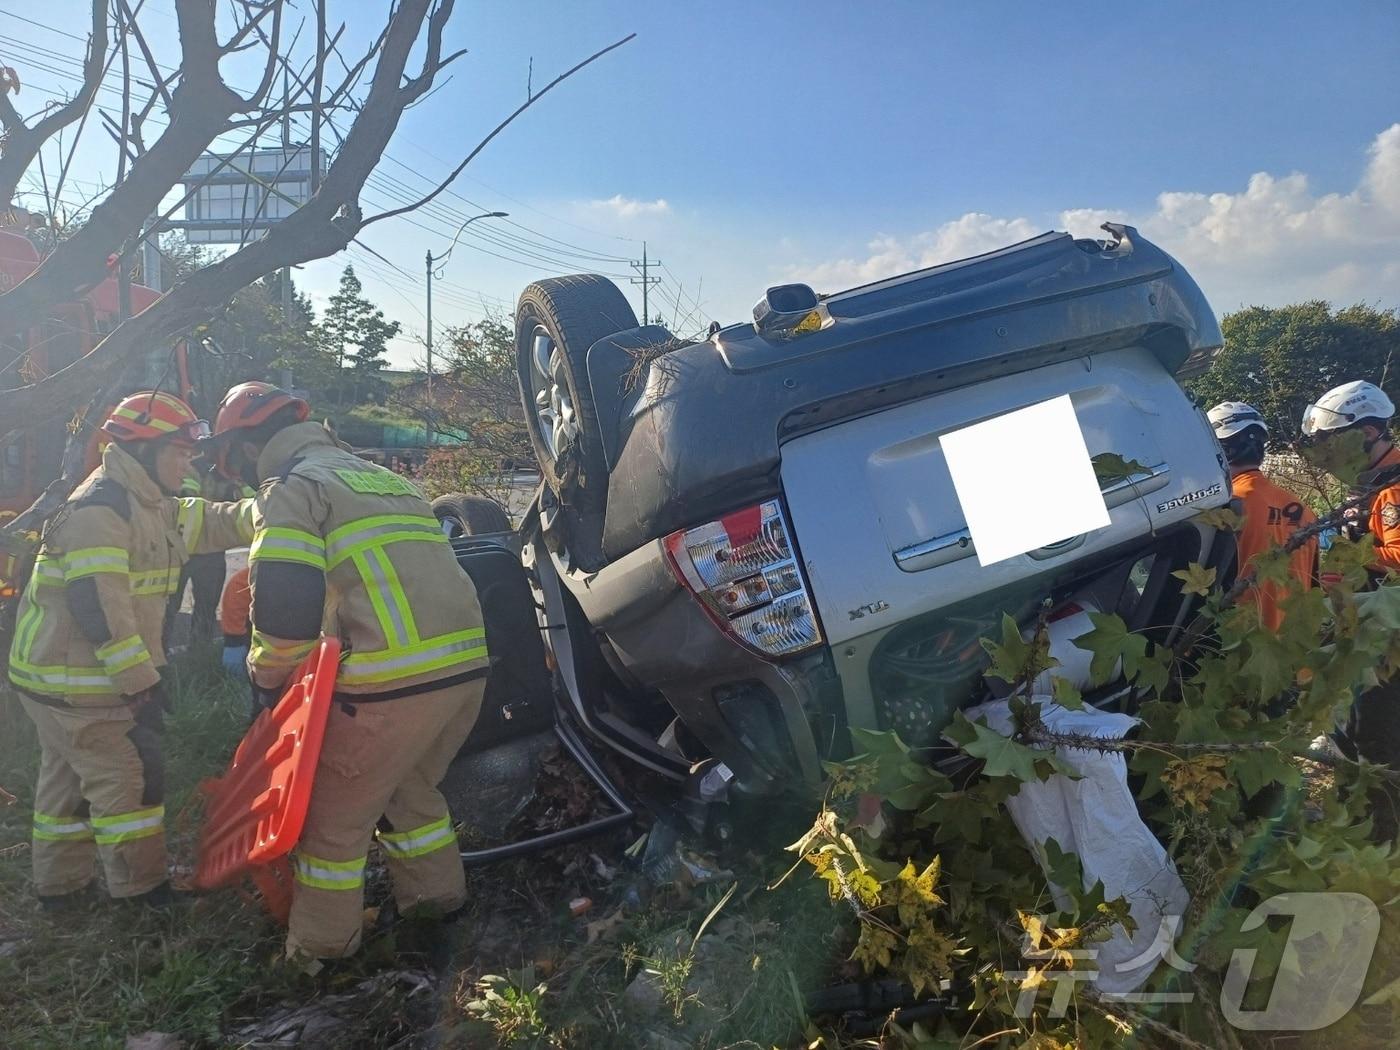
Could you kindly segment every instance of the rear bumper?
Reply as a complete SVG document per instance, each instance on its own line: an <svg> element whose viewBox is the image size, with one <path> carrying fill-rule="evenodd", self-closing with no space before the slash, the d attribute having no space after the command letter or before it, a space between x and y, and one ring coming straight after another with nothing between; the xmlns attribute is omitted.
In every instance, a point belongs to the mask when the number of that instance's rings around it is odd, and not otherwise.
<svg viewBox="0 0 1400 1050"><path fill-rule="evenodd" d="M603 635L625 671L644 690L657 690L690 733L735 773L737 790L765 795L787 787L816 786L821 778L821 759L845 744L844 716L831 657L825 648L779 663L763 660L725 636L671 574L660 542L652 542L595 574L567 573L552 557L547 566L578 604L586 624Z"/></svg>

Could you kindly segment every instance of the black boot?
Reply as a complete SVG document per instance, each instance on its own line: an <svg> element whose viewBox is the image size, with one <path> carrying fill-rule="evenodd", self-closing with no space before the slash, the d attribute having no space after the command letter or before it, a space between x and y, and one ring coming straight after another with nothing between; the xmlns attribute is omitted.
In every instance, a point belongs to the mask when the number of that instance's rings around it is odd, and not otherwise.
<svg viewBox="0 0 1400 1050"><path fill-rule="evenodd" d="M81 889L61 895L37 895L41 909L46 913L55 915L66 914L88 910L95 901L94 885L90 883Z"/></svg>
<svg viewBox="0 0 1400 1050"><path fill-rule="evenodd" d="M166 881L143 893L120 899L122 903L157 910L164 910L188 898L188 894L178 893L172 889L170 883Z"/></svg>

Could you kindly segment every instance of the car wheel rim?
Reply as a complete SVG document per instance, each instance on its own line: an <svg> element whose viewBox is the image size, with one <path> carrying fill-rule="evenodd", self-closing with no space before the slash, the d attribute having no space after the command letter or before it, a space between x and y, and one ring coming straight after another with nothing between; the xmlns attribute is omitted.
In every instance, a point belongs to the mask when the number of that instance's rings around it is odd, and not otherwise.
<svg viewBox="0 0 1400 1050"><path fill-rule="evenodd" d="M569 392L564 352L554 341L543 326L537 326L532 336L530 352L531 368L531 392L541 436L551 459L557 462L573 447L578 435L578 422L576 410Z"/></svg>

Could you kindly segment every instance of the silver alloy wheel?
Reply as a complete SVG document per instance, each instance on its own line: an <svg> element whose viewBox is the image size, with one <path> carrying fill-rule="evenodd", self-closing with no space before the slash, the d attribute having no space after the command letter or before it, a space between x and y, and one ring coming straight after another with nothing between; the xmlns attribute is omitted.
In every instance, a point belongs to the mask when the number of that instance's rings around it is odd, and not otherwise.
<svg viewBox="0 0 1400 1050"><path fill-rule="evenodd" d="M552 459L557 462L574 444L578 435L578 420L569 390L565 371L567 367L563 350L555 343L543 325L538 325L532 335L531 352L531 381L533 400L542 437Z"/></svg>

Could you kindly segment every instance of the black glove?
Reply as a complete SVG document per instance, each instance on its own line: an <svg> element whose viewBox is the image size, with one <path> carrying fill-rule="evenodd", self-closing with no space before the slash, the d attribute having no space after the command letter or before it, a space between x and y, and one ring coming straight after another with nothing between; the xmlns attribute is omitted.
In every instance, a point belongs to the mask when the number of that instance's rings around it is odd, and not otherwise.
<svg viewBox="0 0 1400 1050"><path fill-rule="evenodd" d="M174 710L163 680L137 694L124 698L132 710L134 719L137 724L154 730L158 732L163 731L163 713Z"/></svg>
<svg viewBox="0 0 1400 1050"><path fill-rule="evenodd" d="M263 687L250 680L252 705L255 716L263 710L272 710L277 704L285 691L285 682L275 687Z"/></svg>
<svg viewBox="0 0 1400 1050"><path fill-rule="evenodd" d="M1341 526L1341 531L1351 542L1357 542L1369 533L1370 516L1364 513L1361 507L1353 505L1344 508Z"/></svg>

